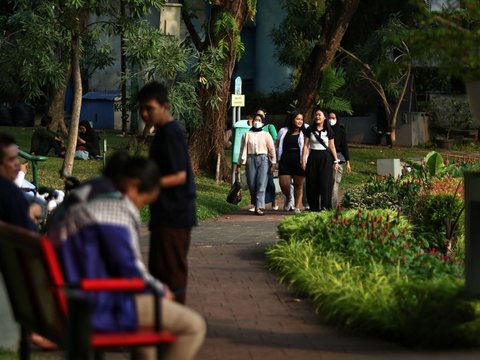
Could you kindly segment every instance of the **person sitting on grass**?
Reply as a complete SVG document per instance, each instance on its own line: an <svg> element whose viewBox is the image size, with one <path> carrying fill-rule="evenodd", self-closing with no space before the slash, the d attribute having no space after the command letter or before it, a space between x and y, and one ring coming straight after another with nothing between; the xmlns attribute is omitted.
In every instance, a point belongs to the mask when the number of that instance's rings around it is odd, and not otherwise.
<svg viewBox="0 0 480 360"><path fill-rule="evenodd" d="M43 156L47 156L51 149L54 148L55 155L63 157L65 153L64 142L56 133L51 130L53 120L51 116L46 115L41 118L41 126L35 130L32 135L31 142L31 147L30 152L33 154Z"/></svg>
<svg viewBox="0 0 480 360"><path fill-rule="evenodd" d="M153 291L161 297L161 323L163 328L176 334L177 340L167 348L166 359L193 359L202 344L206 330L205 322L201 316L186 306L174 302L174 296L168 287L153 277L146 268L142 260L140 250L140 218L139 209L155 200L160 193L160 174L155 162L143 157L132 157L125 153L117 153L109 159L104 170L104 177L86 183L75 189L54 214L50 224L48 234L56 248L67 283L77 283L84 278L142 278L151 287L148 292L138 294L124 293L102 293L90 294L92 312L91 317L92 328L97 331L132 331L140 327L153 327L155 319ZM142 359L156 359L156 347L136 349Z"/></svg>
<svg viewBox="0 0 480 360"><path fill-rule="evenodd" d="M97 134L88 121L81 121L79 124L79 133L77 143L77 150L83 150L87 151L90 158L95 158L95 159L100 157L100 147L98 134Z"/></svg>

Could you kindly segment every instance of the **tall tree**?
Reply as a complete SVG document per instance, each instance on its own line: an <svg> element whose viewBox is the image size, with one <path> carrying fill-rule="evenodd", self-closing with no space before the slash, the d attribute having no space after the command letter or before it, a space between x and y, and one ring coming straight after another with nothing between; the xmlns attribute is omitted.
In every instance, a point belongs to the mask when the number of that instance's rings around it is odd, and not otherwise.
<svg viewBox="0 0 480 360"><path fill-rule="evenodd" d="M361 67L358 71L360 79L368 81L378 95L384 108L387 120L388 131L391 133L391 143L395 145L396 137L396 129L397 119L401 105L406 94L412 69L412 58L409 46L406 41L409 30L397 17L392 17L388 24L374 32L366 42L359 47L356 54L343 48L340 50Z"/></svg>
<svg viewBox="0 0 480 360"><path fill-rule="evenodd" d="M0 78L5 76L5 83L12 83L18 91L18 98L34 98L45 94L45 88L51 96L52 102L50 110L56 122L63 118L65 93L68 82L71 78L73 85L73 102L68 144L64 164L64 174L71 175L73 168L74 155L76 147L82 96L82 84L81 61L88 41L83 41L91 35L91 30L99 26L110 33L119 33L126 27L135 28L132 23L140 21L143 15L149 12L151 7L161 7L165 0L122 0L128 12L125 16L119 9L119 0L112 1L104 0L48 0L40 1L18 0L7 0L8 14L0 16L0 26L3 31L0 37L2 48L0 55L0 70ZM103 58L109 62L112 58L103 54ZM104 66L97 61L95 67ZM18 63L22 64L20 69L15 67Z"/></svg>
<svg viewBox="0 0 480 360"><path fill-rule="evenodd" d="M255 16L256 8L256 0L209 0L208 13L204 22L198 26L199 18L192 7L194 1L183 1L182 16L188 30L192 42L200 54L196 69L199 81L199 102L203 117L203 123L195 132L190 140L190 148L193 168L197 171L202 171L212 174L216 172L217 164L222 164L221 168L226 169L226 163L224 157L224 134L226 126L226 117L231 79L236 60L240 57L244 50L240 37L240 33L247 18Z"/></svg>
<svg viewBox="0 0 480 360"><path fill-rule="evenodd" d="M273 37L278 49L277 53L279 60L283 63L297 67L297 76L295 90L295 95L297 102L297 106L305 115L307 119L312 117L322 80L322 75L325 68L332 63L338 48L352 18L356 11L360 0L346 0L342 1L326 0L321 1L315 0L283 0L282 4L286 12L286 16L282 23L273 33Z"/></svg>

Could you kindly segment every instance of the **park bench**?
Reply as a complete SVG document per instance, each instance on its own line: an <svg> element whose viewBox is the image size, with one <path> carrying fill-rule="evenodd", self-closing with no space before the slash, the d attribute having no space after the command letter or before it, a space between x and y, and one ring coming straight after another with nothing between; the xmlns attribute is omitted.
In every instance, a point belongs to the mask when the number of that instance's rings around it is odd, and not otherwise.
<svg viewBox="0 0 480 360"><path fill-rule="evenodd" d="M66 359L84 360L89 358L93 351L96 359L102 359L105 352L113 348L124 347L132 349L139 346L158 346L160 351L161 346L175 341L175 336L171 333L160 329L160 307L155 300L156 319L154 328L143 328L133 332L102 333L91 331L87 300L85 296L86 292L107 291L124 291L138 292L147 288L143 279L86 279L75 285L66 285L55 251L50 241L44 236L4 223L0 221L0 266L15 319L20 325L20 336L19 359L25 360L30 358L29 333L34 332L56 343L60 349L66 350ZM136 352L132 351L132 360Z"/></svg>

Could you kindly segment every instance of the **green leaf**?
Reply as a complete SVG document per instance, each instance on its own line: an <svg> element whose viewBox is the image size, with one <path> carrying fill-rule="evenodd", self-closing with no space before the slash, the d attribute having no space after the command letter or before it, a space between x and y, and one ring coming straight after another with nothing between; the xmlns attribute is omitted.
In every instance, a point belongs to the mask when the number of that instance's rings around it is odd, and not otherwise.
<svg viewBox="0 0 480 360"><path fill-rule="evenodd" d="M437 176L441 174L445 167L444 160L440 153L433 151L426 155L425 160L426 165L429 172L431 176Z"/></svg>

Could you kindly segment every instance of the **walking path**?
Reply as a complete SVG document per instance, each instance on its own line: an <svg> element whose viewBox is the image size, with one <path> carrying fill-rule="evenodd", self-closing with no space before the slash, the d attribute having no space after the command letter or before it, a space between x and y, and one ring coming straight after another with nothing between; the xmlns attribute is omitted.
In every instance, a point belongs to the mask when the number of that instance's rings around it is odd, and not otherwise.
<svg viewBox="0 0 480 360"><path fill-rule="evenodd" d="M319 316L315 314L312 306L307 299L299 299L285 286L279 282L279 277L265 269L265 248L277 242L276 228L283 214L278 212L269 212L263 217L255 216L243 210L239 213L204 222L193 231L189 260L191 269L187 297L188 305L194 308L204 315L208 324L208 337L198 357L199 360L274 359L382 359L402 358L415 359L479 359L479 352L430 354L412 352L392 343L369 338L353 337L321 324Z"/></svg>
<svg viewBox="0 0 480 360"><path fill-rule="evenodd" d="M456 352L414 352L392 343L376 339L350 335L322 324L320 316L315 314L312 304L306 299L300 299L284 285L279 282L279 276L265 269L265 249L277 241L277 224L286 213L269 211L261 218L241 209L238 213L203 222L193 230L189 257L190 269L187 304L205 316L208 326L207 338L196 360L313 360L331 360L404 359L468 360L480 359L480 350ZM118 360L129 358L128 353L120 351L108 354L107 359ZM143 228L142 253L148 254L148 234ZM48 353L41 356L59 358L61 353Z"/></svg>

